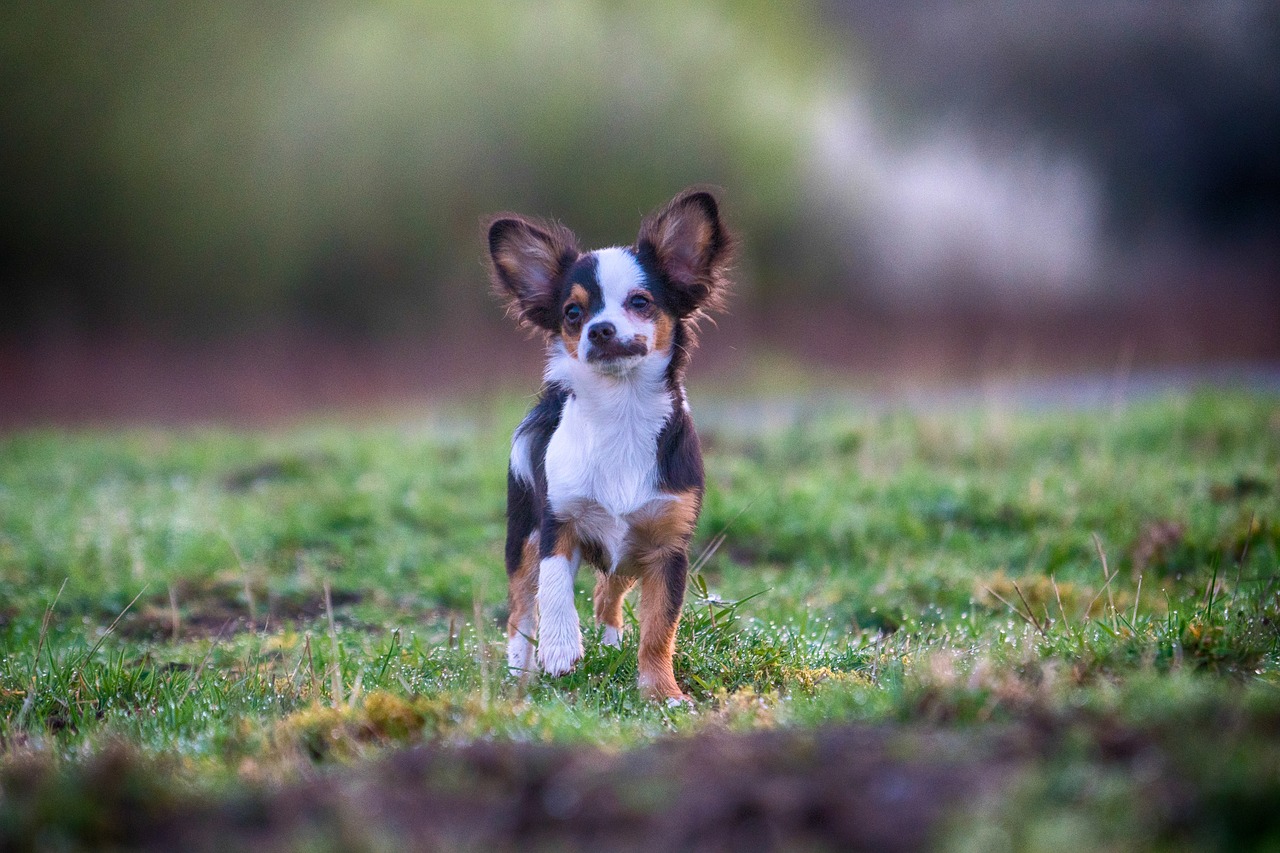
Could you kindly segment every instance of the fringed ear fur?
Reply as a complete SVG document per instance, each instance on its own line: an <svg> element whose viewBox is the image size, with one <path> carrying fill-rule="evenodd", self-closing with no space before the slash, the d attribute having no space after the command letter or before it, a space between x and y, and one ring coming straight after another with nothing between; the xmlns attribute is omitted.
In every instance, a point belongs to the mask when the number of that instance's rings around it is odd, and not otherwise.
<svg viewBox="0 0 1280 853"><path fill-rule="evenodd" d="M668 281L677 312L681 317L698 316L712 310L722 309L728 287L727 274L733 248L733 238L721 222L715 197L703 189L691 188L683 191L659 211L643 220L637 241L637 251L642 257L650 253Z"/></svg>
<svg viewBox="0 0 1280 853"><path fill-rule="evenodd" d="M492 220L488 229L488 240L491 263L491 274L495 293L507 303L509 313L517 317L521 323L553 332L559 329L559 312L556 298L559 281L580 255L575 236L566 228L558 224L533 220L513 214L502 214Z"/></svg>

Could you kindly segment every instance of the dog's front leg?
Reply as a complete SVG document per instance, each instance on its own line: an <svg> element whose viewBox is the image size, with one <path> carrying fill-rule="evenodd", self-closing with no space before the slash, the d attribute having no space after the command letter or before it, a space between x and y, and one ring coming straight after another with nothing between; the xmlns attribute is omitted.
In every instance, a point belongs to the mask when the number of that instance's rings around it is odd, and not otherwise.
<svg viewBox="0 0 1280 853"><path fill-rule="evenodd" d="M583 649L580 626L574 600L574 579L581 560L580 550L574 549L570 555L552 554L541 559L539 567L537 599L539 613L537 658L543 670L550 675L559 676L568 673L583 656Z"/></svg>
<svg viewBox="0 0 1280 853"><path fill-rule="evenodd" d="M533 641L536 635L536 592L540 560L538 554L538 538L535 533L525 541L520 561L515 570L509 574L509 616L507 629L508 643L508 668L514 675L535 669Z"/></svg>
<svg viewBox="0 0 1280 853"><path fill-rule="evenodd" d="M688 571L687 553L683 548L668 555L657 564L646 567L641 580L639 667L638 684L641 690L654 698L665 699L670 703L691 701L680 689L675 679L673 668L673 658L677 629L681 613Z"/></svg>

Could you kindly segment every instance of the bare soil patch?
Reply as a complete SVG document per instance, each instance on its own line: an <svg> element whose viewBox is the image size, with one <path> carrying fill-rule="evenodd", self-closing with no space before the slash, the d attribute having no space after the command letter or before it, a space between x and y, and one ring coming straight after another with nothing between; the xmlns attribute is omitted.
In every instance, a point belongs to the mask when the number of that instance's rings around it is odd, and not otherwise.
<svg viewBox="0 0 1280 853"><path fill-rule="evenodd" d="M130 639L165 640L185 640L230 635L247 631L264 630L287 623L305 623L322 617L327 613L323 596L312 591L280 592L261 585L256 589L234 584L214 581L206 583L185 582L174 585L171 599L162 594L141 601L121 618L115 630L122 636ZM355 604L364 599L358 591L335 589L331 591L331 605L337 607Z"/></svg>
<svg viewBox="0 0 1280 853"><path fill-rule="evenodd" d="M58 793L81 797L77 843L125 848L204 850L287 850L316 841L325 849L544 849L673 850L820 849L910 851L926 848L951 815L999 789L1026 754L1020 738L912 727L854 726L803 732L711 733L619 753L588 747L484 741L460 748L432 744L403 750L375 763L323 773L310 781L274 789L264 788L213 802L167 789L157 794L156 774L121 751L103 753L82 767L80 779L62 780ZM41 820L40 802L56 781L46 768L11 768L7 778L31 819Z"/></svg>

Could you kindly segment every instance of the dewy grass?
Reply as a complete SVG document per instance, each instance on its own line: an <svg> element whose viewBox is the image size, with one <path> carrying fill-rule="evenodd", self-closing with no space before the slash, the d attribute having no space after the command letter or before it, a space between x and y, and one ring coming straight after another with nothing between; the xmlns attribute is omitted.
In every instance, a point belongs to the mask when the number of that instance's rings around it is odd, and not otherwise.
<svg viewBox="0 0 1280 853"><path fill-rule="evenodd" d="M1187 691L1239 708L1280 689L1280 400L1242 393L1209 390L1109 412L860 412L828 401L796 406L793 418L765 428L704 414L709 485L676 657L676 676L696 701L693 711L646 703L635 689L635 615L620 650L601 646L590 622L590 572L578 578L587 654L574 674L552 681L507 678L503 650L505 583L500 561L507 440L521 401L379 426L322 425L283 431L29 432L0 439L0 764L35 754L57 761L118 744L171 761L194 782L296 778L316 764L341 764L405 743L512 739L625 747L712 728L806 727L851 720L976 725L1066 714L1083 707L1123 708L1135 725L1164 718ZM1162 681L1182 686L1166 695L1151 686Z"/></svg>

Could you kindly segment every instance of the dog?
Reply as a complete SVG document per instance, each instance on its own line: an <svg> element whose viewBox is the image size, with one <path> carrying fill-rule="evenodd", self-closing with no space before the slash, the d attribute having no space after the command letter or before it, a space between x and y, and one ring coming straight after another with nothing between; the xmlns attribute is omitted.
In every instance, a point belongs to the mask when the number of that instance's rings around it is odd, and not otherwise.
<svg viewBox="0 0 1280 853"><path fill-rule="evenodd" d="M638 685L650 698L688 703L673 674L673 655L689 567L688 550L704 495L703 458L682 382L700 319L723 306L734 239L723 223L714 194L692 187L643 220L634 245L582 252L573 233L560 224L504 213L489 221L488 244L494 289L521 325L544 333L548 352L543 384L537 402L514 432L510 454L505 559L509 585L508 666L514 672L541 671L553 677L569 673L583 656L582 636L574 600L574 579L582 560L599 570L592 598L604 645L621 646L624 596L640 584Z"/></svg>

